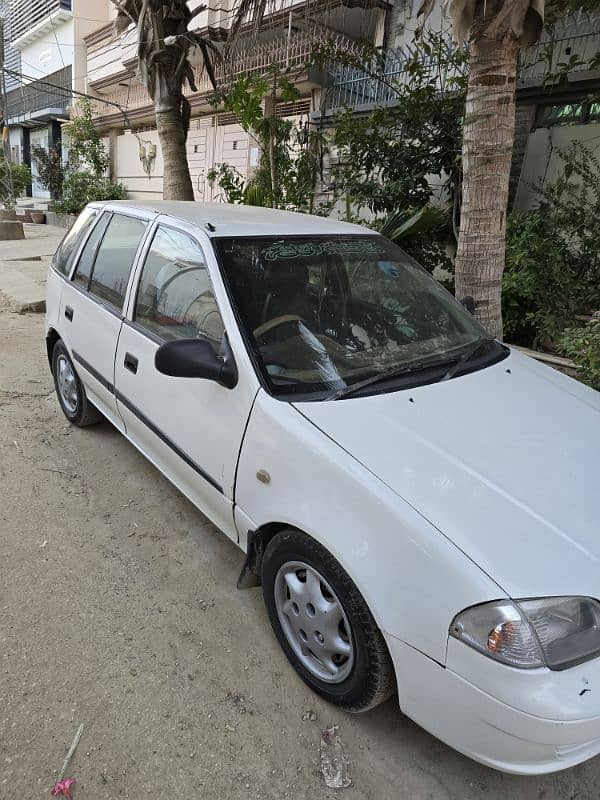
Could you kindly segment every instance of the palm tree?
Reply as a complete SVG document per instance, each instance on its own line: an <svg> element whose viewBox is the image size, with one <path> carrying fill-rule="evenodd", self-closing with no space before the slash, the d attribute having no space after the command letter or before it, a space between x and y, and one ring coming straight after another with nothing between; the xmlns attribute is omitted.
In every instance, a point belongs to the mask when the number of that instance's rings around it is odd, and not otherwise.
<svg viewBox="0 0 600 800"><path fill-rule="evenodd" d="M205 4L190 12L186 0L112 0L117 10L115 32L118 36L132 24L136 26L138 34L137 58L139 75L154 104L158 134L164 162L163 195L164 199L193 200L194 196L186 152L186 142L190 118L190 104L182 92L185 84L197 92L192 66L188 58L191 49L197 47L210 80L215 85L213 62L219 51L211 42L188 30L191 20L206 8Z"/></svg>
<svg viewBox="0 0 600 800"><path fill-rule="evenodd" d="M464 122L462 152L462 201L455 270L455 289L457 297L472 296L475 302L475 315L491 335L502 338L501 289L505 258L506 219L515 123L515 96L519 54L521 49L534 43L542 32L545 0L444 0L444 8L452 22L454 36L458 42L469 41L470 63ZM425 16L430 12L435 0L425 0L421 12Z"/></svg>
<svg viewBox="0 0 600 800"><path fill-rule="evenodd" d="M471 295L475 302L475 315L493 336L502 337L501 286L505 255L506 216L515 122L515 93L519 52L521 48L532 44L538 39L543 27L544 0L425 0L419 13L426 18L436 2L442 2L445 12L451 18L455 39L468 42L470 51L470 69L466 102L462 151L462 202L455 275L456 294L460 298ZM231 30L229 48L244 26L252 23L256 29L266 9L266 0L238 0L236 17ZM370 0L363 0L365 7L370 7Z"/></svg>

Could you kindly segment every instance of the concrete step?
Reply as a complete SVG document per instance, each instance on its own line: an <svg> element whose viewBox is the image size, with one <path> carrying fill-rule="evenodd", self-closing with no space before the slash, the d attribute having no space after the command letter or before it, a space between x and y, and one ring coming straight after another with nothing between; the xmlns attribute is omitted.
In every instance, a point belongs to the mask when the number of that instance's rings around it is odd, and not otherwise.
<svg viewBox="0 0 600 800"><path fill-rule="evenodd" d="M31 312L45 312L46 306L46 280L49 258L38 261L0 261L0 308L18 313Z"/></svg>

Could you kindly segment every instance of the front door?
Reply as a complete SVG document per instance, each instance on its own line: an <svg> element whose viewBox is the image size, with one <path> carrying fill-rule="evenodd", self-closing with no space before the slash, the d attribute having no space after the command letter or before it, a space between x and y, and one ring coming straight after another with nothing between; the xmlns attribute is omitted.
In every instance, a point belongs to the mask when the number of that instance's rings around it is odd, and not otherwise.
<svg viewBox="0 0 600 800"><path fill-rule="evenodd" d="M113 424L123 431L123 423L118 413L114 393L114 358L121 325L123 305L131 268L147 226L146 220L118 213L104 212L95 226L81 252L71 280L64 288L61 297L60 316L63 338L71 355L77 372L91 401Z"/></svg>
<svg viewBox="0 0 600 800"><path fill-rule="evenodd" d="M218 353L225 331L202 247L191 234L170 224L157 225L141 269L130 320L124 322L118 345L115 367L117 405L126 425L128 436L149 459L220 528L232 538L237 540L233 514L235 472L242 439L257 387L249 377L241 374L235 388L229 389L209 380L177 378L163 375L156 370L154 363L156 351L163 342L200 337L208 339Z"/></svg>

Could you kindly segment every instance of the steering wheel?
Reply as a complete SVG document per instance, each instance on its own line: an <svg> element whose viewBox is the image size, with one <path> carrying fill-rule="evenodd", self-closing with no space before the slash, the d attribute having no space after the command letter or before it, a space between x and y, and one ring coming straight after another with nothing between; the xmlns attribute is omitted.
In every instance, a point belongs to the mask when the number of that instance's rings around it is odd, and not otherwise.
<svg viewBox="0 0 600 800"><path fill-rule="evenodd" d="M298 315L292 314L285 314L274 318L262 324L253 331L254 337L258 339L260 337L281 325L292 322L301 323L308 326L304 318Z"/></svg>

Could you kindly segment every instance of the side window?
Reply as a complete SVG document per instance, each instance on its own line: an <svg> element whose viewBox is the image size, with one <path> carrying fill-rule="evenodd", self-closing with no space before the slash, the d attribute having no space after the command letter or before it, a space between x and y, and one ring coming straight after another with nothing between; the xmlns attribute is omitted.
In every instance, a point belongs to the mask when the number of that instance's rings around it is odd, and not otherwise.
<svg viewBox="0 0 600 800"><path fill-rule="evenodd" d="M130 271L139 245L146 228L146 221L116 213L112 217L108 225L95 259L90 285L90 292L120 309L122 308Z"/></svg>
<svg viewBox="0 0 600 800"><path fill-rule="evenodd" d="M111 213L104 213L90 235L81 253L76 269L73 280L87 290L91 273L98 246L101 240L111 216Z"/></svg>
<svg viewBox="0 0 600 800"><path fill-rule="evenodd" d="M79 246L95 219L98 213L98 209L86 208L81 213L71 228L61 242L55 254L53 262L55 267L61 274L65 275L69 273L73 257Z"/></svg>
<svg viewBox="0 0 600 800"><path fill-rule="evenodd" d="M203 253L196 241L183 232L160 226L157 230L145 261L139 284L134 320L165 340L206 337L218 348L224 333L224 327L214 294Z"/></svg>

